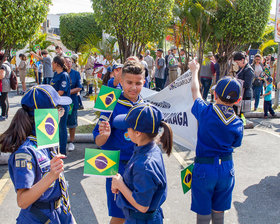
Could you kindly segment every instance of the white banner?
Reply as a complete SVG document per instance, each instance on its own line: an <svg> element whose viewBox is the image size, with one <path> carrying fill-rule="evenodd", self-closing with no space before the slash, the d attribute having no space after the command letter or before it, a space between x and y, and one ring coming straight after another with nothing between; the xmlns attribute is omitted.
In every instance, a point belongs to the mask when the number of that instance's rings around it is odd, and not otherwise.
<svg viewBox="0 0 280 224"><path fill-rule="evenodd" d="M275 23L275 42L279 43L280 41L280 0L277 0L276 7Z"/></svg>
<svg viewBox="0 0 280 224"><path fill-rule="evenodd" d="M172 83L168 86L159 92L158 92L145 88L142 89L141 94L144 100L156 106L161 110L164 115L164 120L172 127L174 137L173 138L174 142L183 146L191 150L195 150L197 137L197 121L191 112L193 102L191 90L191 72L187 71Z"/></svg>

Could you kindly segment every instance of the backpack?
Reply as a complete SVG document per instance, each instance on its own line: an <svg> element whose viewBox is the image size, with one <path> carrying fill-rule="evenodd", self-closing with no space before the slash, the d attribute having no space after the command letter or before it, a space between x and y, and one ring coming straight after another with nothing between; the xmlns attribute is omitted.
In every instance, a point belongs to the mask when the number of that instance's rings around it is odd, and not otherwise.
<svg viewBox="0 0 280 224"><path fill-rule="evenodd" d="M18 85L17 77L13 70L12 69L10 76L10 86L12 90L16 90Z"/></svg>

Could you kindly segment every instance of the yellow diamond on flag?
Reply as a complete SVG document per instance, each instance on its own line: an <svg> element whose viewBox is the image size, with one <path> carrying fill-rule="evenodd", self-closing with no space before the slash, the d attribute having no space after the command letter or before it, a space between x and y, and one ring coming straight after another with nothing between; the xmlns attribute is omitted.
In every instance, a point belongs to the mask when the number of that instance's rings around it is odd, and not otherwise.
<svg viewBox="0 0 280 224"><path fill-rule="evenodd" d="M116 162L115 162L102 153L99 153L99 154L90 159L87 160L88 163L101 173L102 172L110 168L116 164Z"/></svg>
<svg viewBox="0 0 280 224"><path fill-rule="evenodd" d="M38 127L39 130L43 133L51 140L52 140L56 133L58 129L58 125L56 120L49 112L46 117L43 120Z"/></svg>
<svg viewBox="0 0 280 224"><path fill-rule="evenodd" d="M192 174L190 170L188 168L185 173L184 180L183 178L183 183L190 188L191 186L192 178Z"/></svg>
<svg viewBox="0 0 280 224"><path fill-rule="evenodd" d="M106 108L108 107L116 101L116 99L114 91L112 91L110 92L105 94L99 97L103 103Z"/></svg>

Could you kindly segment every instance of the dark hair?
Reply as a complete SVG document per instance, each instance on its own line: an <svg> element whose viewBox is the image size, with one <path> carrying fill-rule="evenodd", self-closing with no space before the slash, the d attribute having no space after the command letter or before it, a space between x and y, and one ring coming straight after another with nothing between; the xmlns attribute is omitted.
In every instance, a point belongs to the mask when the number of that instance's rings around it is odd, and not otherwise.
<svg viewBox="0 0 280 224"><path fill-rule="evenodd" d="M122 70L122 76L123 76L128 73L131 74L140 75L144 75L144 66L138 61L137 61L131 60L133 61L129 61L125 62L125 63Z"/></svg>
<svg viewBox="0 0 280 224"><path fill-rule="evenodd" d="M103 83L102 84L107 86L108 84L108 82L110 79L111 72L107 71L103 78Z"/></svg>
<svg viewBox="0 0 280 224"><path fill-rule="evenodd" d="M231 96L230 99L224 98L226 97L220 96L218 93L217 95L222 102L230 104L234 103L239 100L235 98L239 97L238 96L236 91L232 91L228 94L226 95Z"/></svg>
<svg viewBox="0 0 280 224"><path fill-rule="evenodd" d="M239 60L245 59L245 56L243 52L238 52L234 54L233 59L234 61Z"/></svg>
<svg viewBox="0 0 280 224"><path fill-rule="evenodd" d="M65 65L65 61L64 58L60 56L56 56L55 58L54 56L53 62L57 64L62 68L63 68L63 71L67 71L68 69L69 68Z"/></svg>
<svg viewBox="0 0 280 224"><path fill-rule="evenodd" d="M59 49L63 49L61 47L57 45L55 48L56 50Z"/></svg>
<svg viewBox="0 0 280 224"><path fill-rule="evenodd" d="M2 60L4 56L4 53L2 52L0 52L0 60Z"/></svg>
<svg viewBox="0 0 280 224"><path fill-rule="evenodd" d="M48 54L48 51L45 49L41 51L42 56L43 55Z"/></svg>
<svg viewBox="0 0 280 224"><path fill-rule="evenodd" d="M169 157L172 151L173 143L173 132L171 128L166 122L162 121L161 120L160 127L163 127L164 130L163 133L160 138L160 143L161 141L163 149ZM154 139L158 134L159 133L145 133L150 139Z"/></svg>
<svg viewBox="0 0 280 224"><path fill-rule="evenodd" d="M139 60L142 60L144 58L142 54L139 54L138 56Z"/></svg>
<svg viewBox="0 0 280 224"><path fill-rule="evenodd" d="M0 137L1 152L9 152L13 153L15 151L22 145L29 135L33 134L32 133L33 128L34 124L34 119L28 115L28 113L25 109L21 108L19 108L12 120L10 125L8 128Z"/></svg>

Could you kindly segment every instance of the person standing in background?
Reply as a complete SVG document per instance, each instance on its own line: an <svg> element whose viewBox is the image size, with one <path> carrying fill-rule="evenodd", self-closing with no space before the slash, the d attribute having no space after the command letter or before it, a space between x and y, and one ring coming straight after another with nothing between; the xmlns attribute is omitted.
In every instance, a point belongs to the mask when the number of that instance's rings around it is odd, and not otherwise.
<svg viewBox="0 0 280 224"><path fill-rule="evenodd" d="M57 56L53 59L52 66L54 72L55 72L50 84L58 93L61 96L66 96L70 97L70 84L69 75L67 72L68 69L66 65L65 66L65 61L63 57ZM64 107L63 105L64 111L65 111L63 116L61 117L59 127L59 136L60 136L59 140L60 150L61 154L62 154L66 155L67 135L67 121L69 110L69 105L65 105Z"/></svg>
<svg viewBox="0 0 280 224"><path fill-rule="evenodd" d="M150 81L153 79L153 71L155 66L155 62L153 58L153 57L150 56L150 50L147 50L146 53L146 57L145 55L144 61L147 63L148 67L148 73Z"/></svg>
<svg viewBox="0 0 280 224"><path fill-rule="evenodd" d="M173 82L177 79L178 75L178 69L179 63L175 56L177 52L177 48L176 46L172 46L171 49L171 53L168 58L169 77L169 84Z"/></svg>
<svg viewBox="0 0 280 224"><path fill-rule="evenodd" d="M7 57L4 57L4 55L4 53L0 52L0 62L3 58L5 59L4 60L0 70L0 78L2 82L2 90L0 94L0 103L2 112L1 113L0 121L3 121L7 119L8 117L9 105L8 98L8 94L11 88L10 87L10 81L11 71L12 71L10 63L7 61Z"/></svg>
<svg viewBox="0 0 280 224"><path fill-rule="evenodd" d="M69 58L65 58L65 63L68 69L67 72L69 74L70 84L70 96L72 100L71 108L68 115L67 122L67 126L69 129L70 140L68 146L68 151L73 151L75 148L74 142L75 134L76 127L78 126L77 113L77 111L79 107L78 95L77 94L81 91L82 87L81 82L81 77L79 72L73 69L71 69L72 65L72 60Z"/></svg>
<svg viewBox="0 0 280 224"><path fill-rule="evenodd" d="M201 67L200 74L200 78L202 86L202 96L205 101L207 101L207 97L211 86L213 77L214 77L215 71L213 59L213 55L212 52L209 52L203 62Z"/></svg>
<svg viewBox="0 0 280 224"><path fill-rule="evenodd" d="M19 71L19 75L22 86L22 92L20 92L20 95L24 95L24 94L26 91L26 85L25 80L27 73L27 60L26 62L27 58L26 55L22 54L21 53L20 58L21 60L19 65L18 67Z"/></svg>
<svg viewBox="0 0 280 224"><path fill-rule="evenodd" d="M244 59L246 58L243 52L238 52L234 54L233 59L239 67L237 74L238 79L240 79L244 81L243 86L244 92L242 100L241 111L241 113L250 112L251 110L251 100L253 96L253 91L252 86L253 80L255 76L254 71L247 61Z"/></svg>
<svg viewBox="0 0 280 224"><path fill-rule="evenodd" d="M169 80L166 79L169 77L168 59L169 55L171 54L171 50L168 50L167 56L166 54L165 57L165 66L166 64L165 70L164 85L165 86L167 86L169 84Z"/></svg>
<svg viewBox="0 0 280 224"><path fill-rule="evenodd" d="M157 90L162 90L164 87L164 83L165 67L165 59L162 57L163 51L162 49L158 49L156 53L157 55L156 61L155 78L156 86Z"/></svg>
<svg viewBox="0 0 280 224"><path fill-rule="evenodd" d="M261 62L262 62L262 58L260 54L255 54L253 62L252 67L254 71L254 76L255 74L254 80L252 85L254 97L255 99L254 110L255 112L258 108L260 97L262 91L263 85L263 81L264 67Z"/></svg>
<svg viewBox="0 0 280 224"><path fill-rule="evenodd" d="M39 55L34 53L35 52L30 52L30 54L34 56L40 60L43 64L43 84L50 84L50 82L54 75L53 76L52 65L52 60L47 50L42 50L41 54L42 56Z"/></svg>

